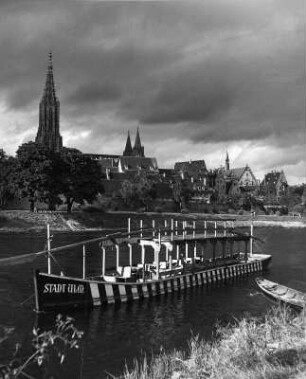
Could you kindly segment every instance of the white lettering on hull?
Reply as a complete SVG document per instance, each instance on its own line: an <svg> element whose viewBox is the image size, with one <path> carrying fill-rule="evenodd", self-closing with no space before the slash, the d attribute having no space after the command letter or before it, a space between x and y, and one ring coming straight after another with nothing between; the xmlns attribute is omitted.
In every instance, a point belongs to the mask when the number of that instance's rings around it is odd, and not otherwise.
<svg viewBox="0 0 306 379"><path fill-rule="evenodd" d="M67 293L74 294L84 294L85 292L85 286L81 284L63 283L64 284L45 283L44 286L43 293L46 294L46 293L51 294Z"/></svg>

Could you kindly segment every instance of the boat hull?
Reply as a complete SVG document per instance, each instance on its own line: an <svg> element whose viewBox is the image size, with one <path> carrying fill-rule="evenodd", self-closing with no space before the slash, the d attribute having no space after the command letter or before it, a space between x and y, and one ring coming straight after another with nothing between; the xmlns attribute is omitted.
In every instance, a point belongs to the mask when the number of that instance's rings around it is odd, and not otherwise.
<svg viewBox="0 0 306 379"><path fill-rule="evenodd" d="M118 282L112 283L101 280L93 280L48 274L36 271L34 278L36 308L36 312L49 311L61 309L90 308L108 304L119 303L157 296L183 290L190 287L208 285L259 272L265 269L271 258L272 257L268 255L256 256L252 257L248 262L242 262L234 265L224 266L172 276L167 277L159 280L133 283L127 282Z"/></svg>
<svg viewBox="0 0 306 379"><path fill-rule="evenodd" d="M301 310L304 308L306 301L306 295L305 293L288 287L268 280L263 278L256 278L255 281L257 285L260 289L267 297L275 302L277 302L288 305L293 308L297 310Z"/></svg>

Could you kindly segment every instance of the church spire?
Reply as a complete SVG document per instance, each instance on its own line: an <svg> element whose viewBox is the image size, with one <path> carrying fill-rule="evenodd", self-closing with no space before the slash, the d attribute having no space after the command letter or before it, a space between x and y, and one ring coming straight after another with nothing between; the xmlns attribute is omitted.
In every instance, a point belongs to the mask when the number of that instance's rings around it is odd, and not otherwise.
<svg viewBox="0 0 306 379"><path fill-rule="evenodd" d="M141 144L139 132L139 127L137 127L137 131L135 139L135 141L133 149L133 155L135 156L144 157L144 148Z"/></svg>
<svg viewBox="0 0 306 379"><path fill-rule="evenodd" d="M128 130L128 133L125 149L123 153L123 156L131 156L133 155L133 151L130 138L130 134Z"/></svg>
<svg viewBox="0 0 306 379"><path fill-rule="evenodd" d="M49 58L45 85L43 93L42 100L44 100L56 102L57 100L55 90L53 74L53 68L52 53L53 52L49 51Z"/></svg>
<svg viewBox="0 0 306 379"><path fill-rule="evenodd" d="M230 167L230 165L228 151L226 153L225 168L226 171L229 171Z"/></svg>
<svg viewBox="0 0 306 379"><path fill-rule="evenodd" d="M59 152L62 147L62 138L59 132L59 126L60 104L56 96L54 83L53 72L53 68L52 53L50 50L49 55L48 65L45 84L42 97L39 106L39 126L38 131L35 142L43 145L53 151Z"/></svg>

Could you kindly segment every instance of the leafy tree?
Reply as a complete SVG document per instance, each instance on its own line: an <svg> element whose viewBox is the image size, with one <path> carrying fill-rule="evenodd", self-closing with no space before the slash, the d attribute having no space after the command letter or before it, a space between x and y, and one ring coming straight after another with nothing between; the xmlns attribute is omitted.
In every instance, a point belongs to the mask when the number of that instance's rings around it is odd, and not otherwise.
<svg viewBox="0 0 306 379"><path fill-rule="evenodd" d="M101 181L102 177L101 169L98 163L89 158L82 155L82 153L75 149L63 149L61 156L61 160L59 161L57 179L61 186L61 192L65 197L65 201L67 205L67 212L70 213L74 202L82 204L86 201L91 202L96 199L97 195L104 192L104 188Z"/></svg>
<svg viewBox="0 0 306 379"><path fill-rule="evenodd" d="M33 212L37 201L45 202L49 204L49 209L51 210L55 209L55 204L60 203L59 192L59 185L56 180L55 174L56 170L55 164L56 160L56 155L42 145L31 142L20 145L17 151L17 161L15 173L15 182L20 191L21 196L29 198L30 208Z"/></svg>
<svg viewBox="0 0 306 379"><path fill-rule="evenodd" d="M0 208L4 208L8 201L14 197L15 191L14 180L14 176L16 164L16 160L12 157L7 156L4 151L0 148Z"/></svg>
<svg viewBox="0 0 306 379"><path fill-rule="evenodd" d="M175 203L176 203L179 211L181 212L183 208L187 205L192 196L192 190L186 181L182 180L176 180L172 185L173 198Z"/></svg>
<svg viewBox="0 0 306 379"><path fill-rule="evenodd" d="M133 183L129 180L124 180L121 186L119 193L120 196L123 200L125 205L128 206L130 205L133 200L135 196L135 191Z"/></svg>
<svg viewBox="0 0 306 379"><path fill-rule="evenodd" d="M156 196L156 192L153 180L149 178L147 173L145 171L141 171L136 175L135 179L135 183L134 185L135 189L135 193L137 197L145 208L145 211L149 210L148 209L148 203Z"/></svg>

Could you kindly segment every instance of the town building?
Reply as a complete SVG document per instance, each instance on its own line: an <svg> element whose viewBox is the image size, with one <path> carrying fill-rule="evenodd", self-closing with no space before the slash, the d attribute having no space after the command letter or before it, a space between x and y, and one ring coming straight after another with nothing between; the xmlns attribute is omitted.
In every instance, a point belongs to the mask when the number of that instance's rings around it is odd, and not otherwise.
<svg viewBox="0 0 306 379"><path fill-rule="evenodd" d="M288 193L289 186L285 175L283 171L283 170L279 171L272 171L266 174L261 184L261 192L267 199L272 200L279 200L282 196L286 196Z"/></svg>
<svg viewBox="0 0 306 379"><path fill-rule="evenodd" d="M215 188L218 194L218 199L225 199L231 197L246 195L255 195L259 188L259 183L251 169L248 165L238 168L230 168L230 162L228 153L227 152L225 162L225 166L217 170L216 180L215 184Z"/></svg>

